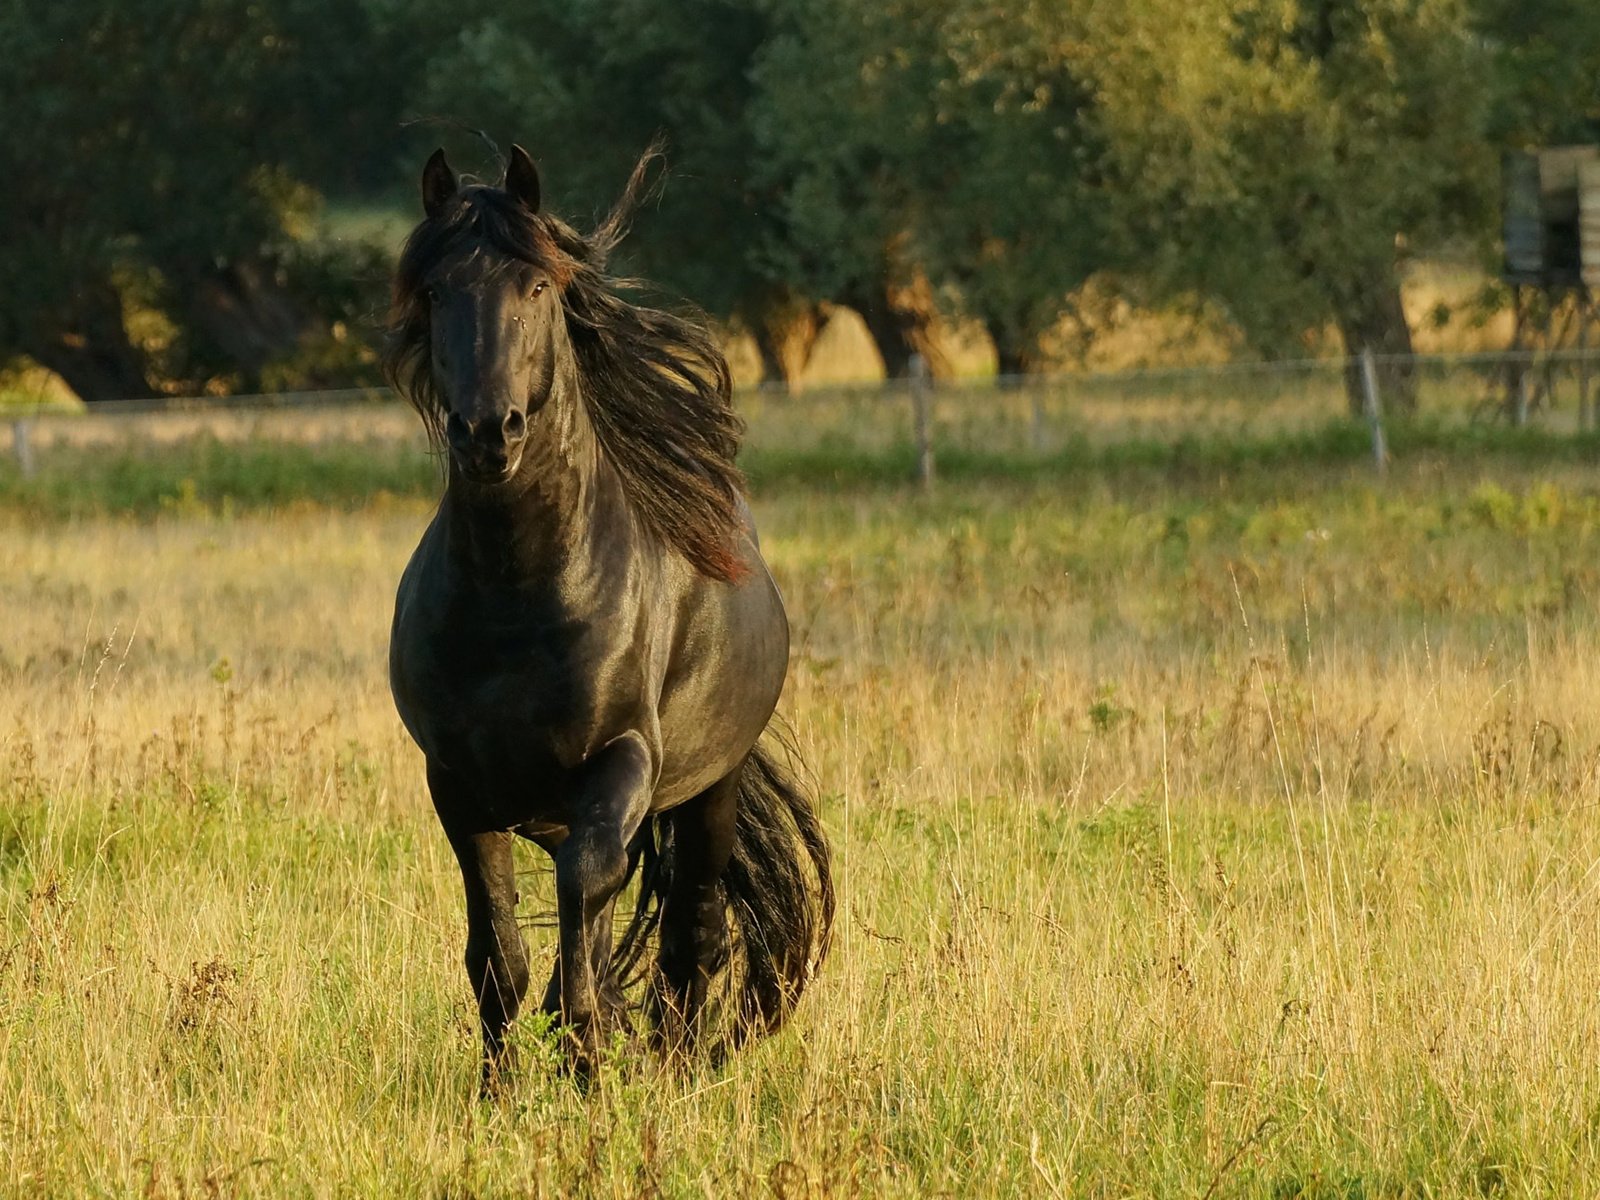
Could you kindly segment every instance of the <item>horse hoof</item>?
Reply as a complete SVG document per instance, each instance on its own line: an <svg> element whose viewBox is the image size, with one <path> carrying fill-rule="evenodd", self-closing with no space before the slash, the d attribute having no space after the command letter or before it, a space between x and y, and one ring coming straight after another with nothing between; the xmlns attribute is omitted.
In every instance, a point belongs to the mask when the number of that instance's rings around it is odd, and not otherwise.
<svg viewBox="0 0 1600 1200"><path fill-rule="evenodd" d="M686 1061L694 1055L696 1040L692 1026L673 1010L663 1010L658 1012L650 1030L650 1047L663 1062L678 1063Z"/></svg>
<svg viewBox="0 0 1600 1200"><path fill-rule="evenodd" d="M564 1038L564 1052L559 1069L585 1092L597 1080L600 1072L600 1057L598 1040L594 1035L592 1028L581 1032L568 1026Z"/></svg>
<svg viewBox="0 0 1600 1200"><path fill-rule="evenodd" d="M504 1097L509 1088L509 1072L502 1063L485 1061L482 1069L478 1094L480 1101L497 1101Z"/></svg>
<svg viewBox="0 0 1600 1200"><path fill-rule="evenodd" d="M580 1092L586 1093L598 1084L600 1079L600 1067L598 1055L583 1050L569 1054L562 1066L561 1071L577 1088Z"/></svg>

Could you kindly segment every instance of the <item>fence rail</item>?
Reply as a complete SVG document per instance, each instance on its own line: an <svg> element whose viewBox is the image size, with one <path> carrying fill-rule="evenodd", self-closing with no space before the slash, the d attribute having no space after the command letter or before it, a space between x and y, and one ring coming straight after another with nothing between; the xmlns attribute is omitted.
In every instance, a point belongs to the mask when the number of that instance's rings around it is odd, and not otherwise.
<svg viewBox="0 0 1600 1200"><path fill-rule="evenodd" d="M1535 422L1553 431L1582 432L1600 425L1600 351L1556 350L1447 355L1382 356L1154 367L1094 373L933 381L923 369L908 379L791 391L770 387L742 388L737 398L754 447L787 450L834 449L866 454L912 449L919 477L931 485L938 453L959 450L1044 456L1071 444L1261 437L1308 431L1342 417L1366 422L1379 470L1387 460L1385 425L1414 409L1433 421L1513 426ZM79 414L9 405L0 416L0 430L19 469L29 473L58 446L136 440L156 443L203 435L228 440L350 441L421 438L416 420L387 387L248 396L180 397L95 403Z"/></svg>

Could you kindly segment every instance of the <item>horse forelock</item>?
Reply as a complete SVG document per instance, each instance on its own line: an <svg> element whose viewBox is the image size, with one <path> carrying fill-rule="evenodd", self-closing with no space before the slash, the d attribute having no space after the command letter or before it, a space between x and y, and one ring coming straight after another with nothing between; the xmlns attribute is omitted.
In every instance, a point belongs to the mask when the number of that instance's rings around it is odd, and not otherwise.
<svg viewBox="0 0 1600 1200"><path fill-rule="evenodd" d="M741 529L743 480L734 462L743 428L731 405L731 380L724 355L701 322L629 302L618 295L618 288L637 286L606 274L606 260L622 233L634 194L631 184L622 204L588 237L556 218L531 212L501 189L475 185L462 190L449 210L423 221L406 240L396 273L385 369L392 383L420 414L434 447L442 451L445 411L432 375L430 309L425 290L429 273L463 248L544 269L559 289L585 410L603 453L617 473L631 507L646 527L681 553L702 575L736 582L747 570L735 547Z"/></svg>

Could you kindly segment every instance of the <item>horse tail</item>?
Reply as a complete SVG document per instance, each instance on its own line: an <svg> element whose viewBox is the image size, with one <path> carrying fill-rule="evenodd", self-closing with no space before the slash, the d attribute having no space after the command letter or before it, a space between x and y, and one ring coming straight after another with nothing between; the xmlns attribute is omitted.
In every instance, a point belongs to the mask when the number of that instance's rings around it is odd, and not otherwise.
<svg viewBox="0 0 1600 1200"><path fill-rule="evenodd" d="M722 878L731 935L731 960L717 966L726 986L722 996L726 1049L778 1029L788 1017L828 952L835 906L829 847L812 798L781 764L771 743L788 750L786 739L769 728L768 736L749 753L738 780L734 848ZM638 886L633 912L623 930L612 959L609 984L616 994L633 991L651 972L650 951L659 932L662 904L671 885L674 856L670 823L662 813L646 822L632 850L630 875L637 874Z"/></svg>
<svg viewBox="0 0 1600 1200"><path fill-rule="evenodd" d="M828 952L835 906L829 847L813 800L779 762L768 743L759 743L747 759L739 780L734 849L723 879L734 926L738 975L737 1016L731 1035L734 1042L774 1031L784 1023Z"/></svg>

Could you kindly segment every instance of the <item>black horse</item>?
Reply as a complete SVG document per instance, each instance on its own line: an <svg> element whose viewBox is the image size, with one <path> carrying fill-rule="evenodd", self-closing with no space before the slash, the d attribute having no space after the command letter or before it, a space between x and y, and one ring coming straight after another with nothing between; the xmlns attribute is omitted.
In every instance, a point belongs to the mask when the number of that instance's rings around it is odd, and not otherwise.
<svg viewBox="0 0 1600 1200"><path fill-rule="evenodd" d="M449 453L444 497L399 583L390 654L391 687L402 721L423 752L432 800L464 874L468 927L466 963L480 1012L486 1087L502 1066L506 1032L529 987L528 952L517 924L512 835L531 838L553 857L560 946L542 1006L564 1026L572 1069L589 1076L604 1032L640 990L659 1046L676 1053L706 1042L708 1000L727 997L720 1047L778 1027L825 955L834 907L827 846L814 807L762 742L787 673L788 627L780 597L760 555L734 460L742 427L731 408L727 363L707 333L688 320L624 300L605 263L640 195L650 155L638 165L615 211L588 237L540 210L539 175L525 150L514 147L503 186L461 185L439 151L422 173L425 218L409 238L398 265L390 375ZM637 875L640 891L619 941L612 938L618 893Z"/></svg>

